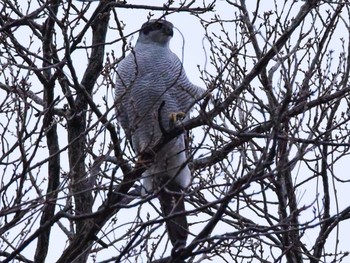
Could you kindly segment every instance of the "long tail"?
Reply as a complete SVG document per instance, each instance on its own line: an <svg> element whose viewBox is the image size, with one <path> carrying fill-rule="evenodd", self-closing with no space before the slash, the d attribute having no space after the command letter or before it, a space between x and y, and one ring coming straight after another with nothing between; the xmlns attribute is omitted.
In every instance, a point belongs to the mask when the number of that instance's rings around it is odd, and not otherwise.
<svg viewBox="0 0 350 263"><path fill-rule="evenodd" d="M184 214L185 210L184 201L184 196L180 187L173 181L166 184L159 193L158 197L161 205L161 207L164 217L170 216L176 213L183 213L168 220L166 220L166 228L171 242L173 246L173 252L176 252L177 250L186 246L186 244L188 233L188 225L186 217Z"/></svg>

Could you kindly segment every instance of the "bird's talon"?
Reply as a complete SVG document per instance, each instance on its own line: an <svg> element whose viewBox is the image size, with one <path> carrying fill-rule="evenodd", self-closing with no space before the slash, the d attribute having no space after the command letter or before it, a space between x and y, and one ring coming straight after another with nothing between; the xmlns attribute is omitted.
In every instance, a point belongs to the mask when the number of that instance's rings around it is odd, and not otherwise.
<svg viewBox="0 0 350 263"><path fill-rule="evenodd" d="M170 128L174 128L177 123L183 120L186 116L186 114L184 112L180 111L178 112L174 112L170 113L169 118L169 126Z"/></svg>
<svg viewBox="0 0 350 263"><path fill-rule="evenodd" d="M186 116L186 114L184 112L180 111L178 112L172 112L169 117L170 122L175 123L179 121L182 121Z"/></svg>
<svg viewBox="0 0 350 263"><path fill-rule="evenodd" d="M150 152L143 152L141 156L139 156L139 157L136 161L135 166L136 164L136 167L144 166L148 166L152 164L153 162L154 156L155 155Z"/></svg>

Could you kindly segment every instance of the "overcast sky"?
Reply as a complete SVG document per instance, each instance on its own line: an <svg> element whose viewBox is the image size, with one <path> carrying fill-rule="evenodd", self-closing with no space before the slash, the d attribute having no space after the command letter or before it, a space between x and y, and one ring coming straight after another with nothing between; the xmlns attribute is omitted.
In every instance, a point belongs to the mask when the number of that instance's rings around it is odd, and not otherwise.
<svg viewBox="0 0 350 263"><path fill-rule="evenodd" d="M179 31L175 30L173 39L171 43L171 48L179 57L184 59L184 66L187 74L192 82L204 88L206 84L200 79L200 73L197 66L210 72L212 68L209 63L206 57L209 53L208 40L204 38L204 31L198 19L187 13L177 13L167 16L167 20L173 23ZM131 9L117 9L119 19L123 21L126 25L124 33L127 34L138 30L142 24L146 21L150 11ZM209 20L217 14L223 19L233 19L232 14L237 11L234 7L229 5L223 1L217 1L215 11L202 16ZM334 37L334 43L332 47L335 51L335 59L339 56L341 48L339 39L343 36L343 28L337 28L338 32ZM300 202L307 204L315 197L315 186L312 190L300 192ZM348 205L348 189L339 188L337 190L339 195L344 197L339 200L339 207L343 208ZM86 61L80 59L79 54L75 54L73 62L78 72L80 71L81 76L85 69L85 65ZM60 255L55 255L55 251L58 251L57 247L66 245L62 243L52 242L50 252L50 260L56 260ZM306 242L310 238L310 244L314 242L314 238L312 234L318 234L318 229L308 231L307 237L302 241ZM349 223L341 224L342 228L339 234L344 236L350 233ZM117 55L120 54L120 44L106 46L106 52L110 52L113 48ZM261 10L268 10L272 8L271 1L261 1ZM339 244L340 250L349 250L349 246L350 238L343 238L343 240L348 240L349 242ZM341 166L337 167L340 176L347 177L348 171ZM129 4L149 4L150 1L145 0L143 1L128 1ZM109 31L107 41L114 41L116 36L113 34L113 30ZM298 1L301 2L293 7L293 11L297 12L304 1ZM133 36L127 40L134 44L137 38L137 33ZM151 11L155 18L159 17L163 13ZM57 231L57 240L62 234L62 240L65 239L61 231ZM349 158L344 158L344 167L348 166ZM99 3L92 3L91 13ZM220 233L225 232L225 229L216 229L216 233ZM334 239L330 239L329 246L334 246ZM103 94L96 94L95 99L102 98ZM104 251L107 259L111 256L108 251ZM32 251L27 249L25 254L29 256ZM84 5L84 3L75 2L75 6ZM199 3L192 6L201 5L202 1L196 1ZM255 6L248 6L252 12ZM161 5L159 1L153 1L153 3ZM190 230L196 232L195 226ZM23 41L29 41L25 36ZM208 263L212 261L203 261L203 263ZM53 229L59 229L56 225ZM217 260L218 263L225 262ZM215 30L215 26L211 30ZM82 65L80 69L78 65Z"/></svg>

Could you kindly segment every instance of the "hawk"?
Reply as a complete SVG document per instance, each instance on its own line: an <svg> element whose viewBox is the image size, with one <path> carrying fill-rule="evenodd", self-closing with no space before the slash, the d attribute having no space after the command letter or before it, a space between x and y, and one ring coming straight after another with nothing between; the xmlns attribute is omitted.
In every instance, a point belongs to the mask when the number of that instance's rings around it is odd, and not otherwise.
<svg viewBox="0 0 350 263"><path fill-rule="evenodd" d="M188 113L193 105L203 94L205 90L191 83L187 77L180 59L170 50L169 43L173 35L173 24L167 21L158 19L152 19L142 25L135 47L118 65L115 89L116 98L115 98L117 118L137 155L140 155L154 146L161 137L175 125L179 118L188 119ZM185 213L183 190L191 184L191 173L187 163L185 134L181 134L163 146L158 152L154 153L154 158L152 163L142 176L143 193L157 192L164 218L176 214L166 220L166 227L169 238L173 245L173 252L185 246L188 234L188 226Z"/></svg>

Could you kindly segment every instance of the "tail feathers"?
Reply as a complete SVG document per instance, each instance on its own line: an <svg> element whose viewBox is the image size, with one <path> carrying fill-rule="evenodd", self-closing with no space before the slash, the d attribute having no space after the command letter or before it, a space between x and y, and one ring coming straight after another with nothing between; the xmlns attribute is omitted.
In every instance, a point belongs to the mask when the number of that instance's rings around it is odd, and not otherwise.
<svg viewBox="0 0 350 263"><path fill-rule="evenodd" d="M173 246L173 252L175 252L181 248L185 247L187 239L188 233L188 225L186 217L183 213L185 212L184 200L184 196L179 187L173 182L171 182L164 187L163 187L159 193L158 197L160 202L163 215L166 217L173 215L173 214L182 213L182 214L166 220L166 227L168 234L170 240Z"/></svg>

